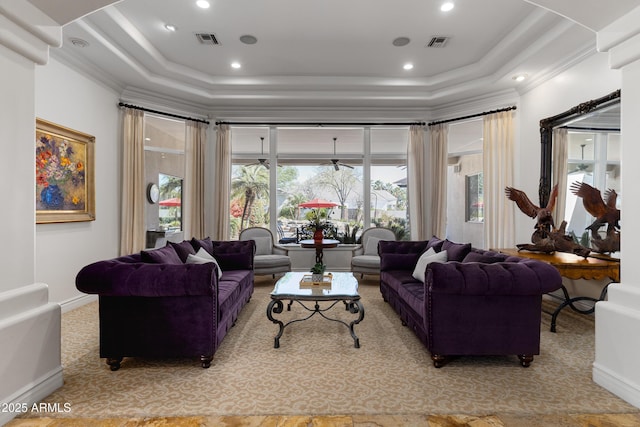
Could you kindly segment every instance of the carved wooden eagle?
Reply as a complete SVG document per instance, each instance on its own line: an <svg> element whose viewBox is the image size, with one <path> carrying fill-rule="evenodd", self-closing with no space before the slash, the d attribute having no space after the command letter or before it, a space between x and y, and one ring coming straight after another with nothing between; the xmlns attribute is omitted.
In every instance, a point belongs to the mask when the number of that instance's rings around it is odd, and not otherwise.
<svg viewBox="0 0 640 427"><path fill-rule="evenodd" d="M575 182L570 187L572 193L582 198L584 207L588 213L597 219L586 229L590 229L592 236L595 236L602 225L607 224L607 234L615 230L620 229L619 220L620 222L620 210L616 208L617 194L615 190L609 188L605 193L604 201L599 190L585 183Z"/></svg>
<svg viewBox="0 0 640 427"><path fill-rule="evenodd" d="M505 193L508 199L516 202L516 204L521 211L532 218L538 219L535 228L541 231L550 232L555 227L552 215L552 212L556 202L558 192L557 185L555 185L551 193L546 207L539 207L533 203L523 191L510 187L505 187Z"/></svg>

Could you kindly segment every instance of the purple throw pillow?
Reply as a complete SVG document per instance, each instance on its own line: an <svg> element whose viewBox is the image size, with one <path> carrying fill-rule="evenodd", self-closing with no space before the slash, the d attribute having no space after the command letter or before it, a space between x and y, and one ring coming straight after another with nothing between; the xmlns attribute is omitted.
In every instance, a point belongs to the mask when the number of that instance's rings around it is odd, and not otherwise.
<svg viewBox="0 0 640 427"><path fill-rule="evenodd" d="M427 243L427 251L429 248L433 248L435 252L439 252L443 249L444 240L441 239L435 236L432 236Z"/></svg>
<svg viewBox="0 0 640 427"><path fill-rule="evenodd" d="M158 249L149 250L145 250L141 251L141 257L143 262L155 263L172 264L184 264L172 246L166 246Z"/></svg>
<svg viewBox="0 0 640 427"><path fill-rule="evenodd" d="M201 239L192 238L190 242L196 252L201 248L205 249L208 253L213 255L213 244L210 238L206 237L207 238Z"/></svg>
<svg viewBox="0 0 640 427"><path fill-rule="evenodd" d="M463 260L471 250L471 243L463 244L455 243L445 239L442 246L442 250L446 250L448 254L448 261L457 261L462 262Z"/></svg>
<svg viewBox="0 0 640 427"><path fill-rule="evenodd" d="M190 242L185 240L179 243L169 242L168 243L175 251L181 259L183 263L187 260L189 254L195 255L196 251Z"/></svg>

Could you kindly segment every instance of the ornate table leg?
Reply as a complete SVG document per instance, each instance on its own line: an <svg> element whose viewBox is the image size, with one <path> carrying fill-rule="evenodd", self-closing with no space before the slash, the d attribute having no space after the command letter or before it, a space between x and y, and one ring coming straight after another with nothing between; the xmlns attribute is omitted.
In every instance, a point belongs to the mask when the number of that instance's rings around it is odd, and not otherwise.
<svg viewBox="0 0 640 427"><path fill-rule="evenodd" d="M283 333L284 328L284 324L280 320L274 319L272 313L282 313L283 309L283 304L281 300L271 300L267 308L267 315L268 319L275 323L279 325L279 329L278 333L274 339L274 348L279 348L280 344L279 345L279 340Z"/></svg>
<svg viewBox="0 0 640 427"><path fill-rule="evenodd" d="M350 301L347 305L351 313L359 313L358 318L350 323L349 326L350 333L354 340L354 348L360 348L359 339L355 333L354 329L354 325L359 323L363 320L365 312L362 304L360 300Z"/></svg>
<svg viewBox="0 0 640 427"><path fill-rule="evenodd" d="M595 303L602 300L606 297L608 286L614 282L609 282L603 289L598 299L583 296L570 298L568 291L563 284L561 288L563 292L565 300L559 305L553 313L551 320L550 331L554 333L556 332L556 320L562 309L568 306L573 310L579 313L586 314L592 314L595 310ZM578 301L590 301L594 302L594 306L588 309L582 309L574 306L574 302Z"/></svg>

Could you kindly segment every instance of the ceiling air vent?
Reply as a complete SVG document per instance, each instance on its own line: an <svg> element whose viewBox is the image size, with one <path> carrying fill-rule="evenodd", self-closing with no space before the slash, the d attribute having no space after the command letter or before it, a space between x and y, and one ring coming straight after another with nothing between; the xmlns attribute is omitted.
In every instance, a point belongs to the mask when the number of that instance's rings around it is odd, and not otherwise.
<svg viewBox="0 0 640 427"><path fill-rule="evenodd" d="M215 34L211 33L196 33L196 37L202 44L217 45L215 46L220 45L220 43L216 37Z"/></svg>
<svg viewBox="0 0 640 427"><path fill-rule="evenodd" d="M429 42L426 47L435 48L442 48L447 42L449 38L444 36L434 36Z"/></svg>

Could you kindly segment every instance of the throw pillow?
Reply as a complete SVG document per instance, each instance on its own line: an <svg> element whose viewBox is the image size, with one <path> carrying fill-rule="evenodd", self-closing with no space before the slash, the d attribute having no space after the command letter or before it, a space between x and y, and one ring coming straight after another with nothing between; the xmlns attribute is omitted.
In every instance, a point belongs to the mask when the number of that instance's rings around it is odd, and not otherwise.
<svg viewBox="0 0 640 427"><path fill-rule="evenodd" d="M168 245L172 246L184 264L189 254L195 254L196 252L192 245L189 241L183 241L179 243L169 242L168 241Z"/></svg>
<svg viewBox="0 0 640 427"><path fill-rule="evenodd" d="M166 246L158 249L149 250L145 250L141 251L141 258L143 262L155 263L174 264L184 264L172 246Z"/></svg>
<svg viewBox="0 0 640 427"><path fill-rule="evenodd" d="M446 250L448 253L448 260L453 261L457 261L462 262L465 257L471 250L471 243L464 244L454 243L445 238L445 240L442 246L442 250Z"/></svg>
<svg viewBox="0 0 640 427"><path fill-rule="evenodd" d="M256 237L252 239L255 241L256 246L256 250L255 255L269 255L272 253L271 242L271 238L267 236L263 237Z"/></svg>
<svg viewBox="0 0 640 427"><path fill-rule="evenodd" d="M213 244L210 238L208 237L202 239L191 238L191 244L193 247L195 251L197 251L201 248L203 248L208 252L211 254L213 253Z"/></svg>
<svg viewBox="0 0 640 427"><path fill-rule="evenodd" d="M366 245L364 249L364 255L378 255L378 244L382 239L375 237L368 237Z"/></svg>
<svg viewBox="0 0 640 427"><path fill-rule="evenodd" d="M425 283L425 272L428 265L433 262L438 262L442 263L447 262L447 251L443 250L440 252L435 252L434 248L430 248L421 255L417 262L412 275L415 279Z"/></svg>
<svg viewBox="0 0 640 427"><path fill-rule="evenodd" d="M217 267L217 274L219 280L222 275L222 271L216 259L211 255L202 247L196 254L189 254L186 261L186 264L195 264L214 263Z"/></svg>
<svg viewBox="0 0 640 427"><path fill-rule="evenodd" d="M434 248L435 252L440 252L442 249L444 242L445 241L439 238L434 235L435 236L432 236L427 243L427 248Z"/></svg>

